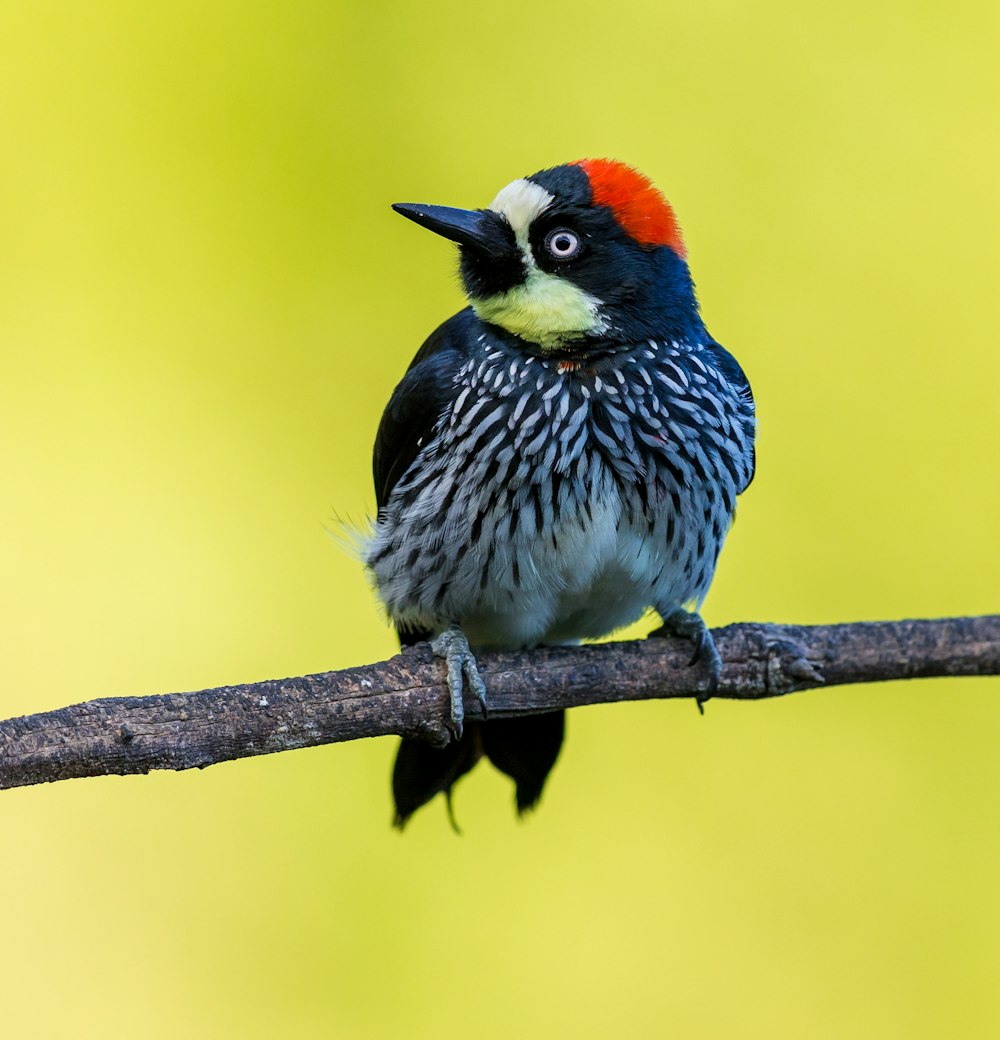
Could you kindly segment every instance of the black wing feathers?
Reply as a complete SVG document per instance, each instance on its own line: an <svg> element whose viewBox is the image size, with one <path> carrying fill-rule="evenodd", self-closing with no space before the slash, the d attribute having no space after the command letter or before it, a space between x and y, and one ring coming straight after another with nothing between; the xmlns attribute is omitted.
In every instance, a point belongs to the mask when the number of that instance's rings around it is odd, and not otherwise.
<svg viewBox="0 0 1000 1040"><path fill-rule="evenodd" d="M472 313L468 310L459 313L432 333L412 361L404 377L394 391L383 415L375 441L373 460L373 468L377 505L381 509L387 502L395 485L411 465L430 436L440 416L455 394L453 375L467 355L465 331Z"/></svg>
<svg viewBox="0 0 1000 1040"><path fill-rule="evenodd" d="M727 381L739 395L749 414L753 415L755 410L754 398L749 381L737 360L722 345L712 342L708 349L714 354L720 371ZM744 486L738 489L738 493L742 493L752 482L755 472L756 450L753 446L749 478Z"/></svg>

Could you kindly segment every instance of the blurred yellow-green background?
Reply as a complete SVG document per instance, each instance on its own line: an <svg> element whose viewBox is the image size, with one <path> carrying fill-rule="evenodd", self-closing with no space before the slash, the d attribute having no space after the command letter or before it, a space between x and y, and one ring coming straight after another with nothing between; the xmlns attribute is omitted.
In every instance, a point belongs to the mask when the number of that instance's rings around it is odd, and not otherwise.
<svg viewBox="0 0 1000 1040"><path fill-rule="evenodd" d="M325 533L333 517L361 520L373 507L368 454L383 403L424 335L462 304L449 245L391 214L393 200L480 206L513 177L588 154L632 161L663 186L683 221L707 324L751 374L761 415L759 466L705 609L711 624L747 619L807 622L991 612L1000 604L999 487L1000 17L995 2L802 4L514 2L475 9L464 3L88 3L4 4L0 39L0 716L25 714L99 696L182 690L349 666L389 656L395 644L358 566ZM436 802L401 836L389 828L390 739L315 749L188 773L79 781L0 794L0 1029L5 1037L381 1037L974 1038L1000 1035L1000 763L1000 680L956 680L832 690L761 704L638 703L573 711L567 745L536 817L516 822L506 780L482 767L458 790L459 840Z"/></svg>

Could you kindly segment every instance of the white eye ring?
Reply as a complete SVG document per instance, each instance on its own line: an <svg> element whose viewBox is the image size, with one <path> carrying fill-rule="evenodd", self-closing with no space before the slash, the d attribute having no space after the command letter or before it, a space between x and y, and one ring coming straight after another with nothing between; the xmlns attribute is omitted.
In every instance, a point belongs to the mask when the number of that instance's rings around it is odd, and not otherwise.
<svg viewBox="0 0 1000 1040"><path fill-rule="evenodd" d="M560 228L549 232L545 239L545 247L552 257L561 260L570 259L580 251L580 239L575 233L565 228Z"/></svg>

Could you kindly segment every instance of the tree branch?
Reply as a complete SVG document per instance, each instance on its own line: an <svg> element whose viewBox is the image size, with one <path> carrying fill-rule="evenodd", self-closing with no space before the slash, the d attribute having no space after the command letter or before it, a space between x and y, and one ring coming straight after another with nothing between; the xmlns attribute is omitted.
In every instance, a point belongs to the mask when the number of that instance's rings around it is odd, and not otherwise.
<svg viewBox="0 0 1000 1040"><path fill-rule="evenodd" d="M394 734L445 742L449 715L443 663L434 659L425 643L381 663L326 673L181 694L99 699L48 712L0 722L0 789L95 775L147 773L152 770L202 768L223 761L358 738ZM725 664L716 698L755 700L821 686L925 677L1000 674L1000 616L814 626L737 624L713 633ZM707 692L704 667L689 665L690 643L660 638L580 647L485 653L478 658L488 691L490 716L502 718L602 702L695 696ZM472 699L465 704L467 718L481 718L478 704Z"/></svg>

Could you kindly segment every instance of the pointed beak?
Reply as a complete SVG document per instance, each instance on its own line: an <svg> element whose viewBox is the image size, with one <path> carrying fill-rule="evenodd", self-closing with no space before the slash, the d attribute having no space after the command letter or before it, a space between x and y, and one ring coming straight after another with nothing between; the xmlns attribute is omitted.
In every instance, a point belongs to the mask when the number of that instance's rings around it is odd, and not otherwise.
<svg viewBox="0 0 1000 1040"><path fill-rule="evenodd" d="M422 226L464 247L468 247L490 256L501 256L509 253L515 245L513 230L504 218L492 210L466 210L444 206L398 203L391 206L395 211Z"/></svg>

